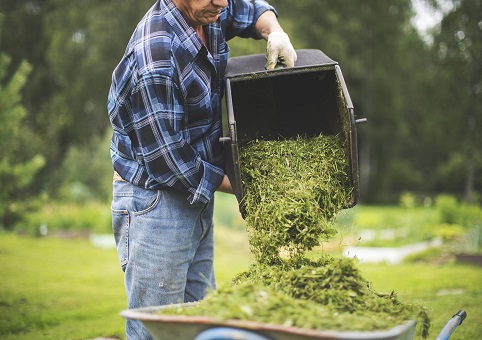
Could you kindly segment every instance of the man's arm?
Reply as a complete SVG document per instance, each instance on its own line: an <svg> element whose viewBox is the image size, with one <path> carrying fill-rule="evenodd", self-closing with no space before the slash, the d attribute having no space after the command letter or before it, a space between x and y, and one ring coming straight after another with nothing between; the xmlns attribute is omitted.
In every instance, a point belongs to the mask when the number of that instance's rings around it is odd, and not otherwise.
<svg viewBox="0 0 482 340"><path fill-rule="evenodd" d="M255 30L259 37L268 40L269 33L276 32L284 32L277 19L276 14L272 11L268 10L263 13L258 19L255 25Z"/></svg>
<svg viewBox="0 0 482 340"><path fill-rule="evenodd" d="M225 174L220 185L219 186L217 190L218 191L231 194L234 194L234 192L229 179L227 175Z"/></svg>
<svg viewBox="0 0 482 340"><path fill-rule="evenodd" d="M283 30L279 23L275 14L273 11L265 11L258 19L255 26L255 31L259 36L267 41L267 69L275 69L278 59L282 59L288 67L293 67L296 60L297 60L297 56L288 36Z"/></svg>

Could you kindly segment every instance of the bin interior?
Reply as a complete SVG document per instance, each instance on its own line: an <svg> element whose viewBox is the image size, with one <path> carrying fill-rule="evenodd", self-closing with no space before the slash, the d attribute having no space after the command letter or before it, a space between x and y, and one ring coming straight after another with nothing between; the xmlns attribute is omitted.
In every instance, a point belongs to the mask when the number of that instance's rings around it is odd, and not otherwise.
<svg viewBox="0 0 482 340"><path fill-rule="evenodd" d="M356 206L358 195L358 167L354 110L338 64L318 50L299 50L295 67L268 71L264 70L266 60L264 55L254 55L229 59L225 78L227 111L230 141L225 147L226 169L242 211L243 188L240 173L239 149L248 142L257 139L271 140L275 139L290 139L299 136L314 137L320 135L337 135L345 142L353 190L353 197L346 208Z"/></svg>
<svg viewBox="0 0 482 340"><path fill-rule="evenodd" d="M302 134L311 137L321 134L330 135L344 133L343 124L349 124L349 120L342 121L348 116L340 88L334 66L302 72L287 72L268 77L255 77L238 79L231 82L231 94L236 124L238 142L241 143L255 139L267 139L292 138ZM340 114L339 109L345 110L344 114Z"/></svg>

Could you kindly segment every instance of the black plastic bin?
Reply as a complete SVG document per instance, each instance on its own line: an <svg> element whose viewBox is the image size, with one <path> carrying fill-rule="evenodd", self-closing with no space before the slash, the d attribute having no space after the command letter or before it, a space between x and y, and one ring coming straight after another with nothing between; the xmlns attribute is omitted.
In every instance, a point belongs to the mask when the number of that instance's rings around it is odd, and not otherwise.
<svg viewBox="0 0 482 340"><path fill-rule="evenodd" d="M224 143L226 172L230 180L243 215L242 201L243 195L238 148L247 142L257 139L289 139L299 135L316 136L320 134L337 135L346 140L353 190L352 197L346 208L356 205L359 193L358 188L358 169L357 144L354 109L338 63L332 60L319 50L297 50L298 59L294 68L282 68L269 71L265 70L266 59L264 55L253 55L231 58L228 62L225 78L225 91L228 125L227 137L221 138Z"/></svg>

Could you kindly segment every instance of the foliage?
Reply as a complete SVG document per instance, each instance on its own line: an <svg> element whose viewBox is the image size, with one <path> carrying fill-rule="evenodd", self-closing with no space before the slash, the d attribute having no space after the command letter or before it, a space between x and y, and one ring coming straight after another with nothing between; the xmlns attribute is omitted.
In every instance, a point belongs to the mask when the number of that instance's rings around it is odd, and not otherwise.
<svg viewBox="0 0 482 340"><path fill-rule="evenodd" d="M437 196L435 203L435 206L438 211L443 226L450 226L451 228L445 231L451 231L453 240L455 250L458 252L477 253L482 253L482 207L478 205L470 204L464 202L460 202L454 197L446 194ZM463 233L456 233L461 228L463 228Z"/></svg>
<svg viewBox="0 0 482 340"><path fill-rule="evenodd" d="M459 239L465 232L466 234L466 229L462 226L455 224L448 224L442 223L444 224L440 224L435 232L437 236L440 236L444 242L450 242Z"/></svg>
<svg viewBox="0 0 482 340"><path fill-rule="evenodd" d="M415 228L417 228L424 224L434 224L439 223L438 211L430 207L415 207L408 209L396 206L377 206L359 205L349 210L342 211L336 219L346 230L351 231L365 230L369 229L378 230L395 229L407 227L411 225Z"/></svg>
<svg viewBox="0 0 482 340"><path fill-rule="evenodd" d="M453 196L445 194L441 194L436 197L435 202L435 207L438 211L441 223L456 224L462 225L466 228L471 228L480 224L482 220L482 207L478 205L468 204L464 202L460 202Z"/></svg>
<svg viewBox="0 0 482 340"><path fill-rule="evenodd" d="M12 229L31 206L28 193L28 187L36 180L35 176L45 163L43 156L36 153L37 149L29 147L31 141L31 132L28 125L24 119L26 112L21 103L22 90L32 67L26 62L22 62L10 79L6 79L7 72L11 59L4 54L0 53L0 119L1 123L0 128L0 179L2 186L0 193L0 229Z"/></svg>
<svg viewBox="0 0 482 340"><path fill-rule="evenodd" d="M415 198L413 194L409 192L405 191L400 196L400 206L406 208L413 208L415 205Z"/></svg>
<svg viewBox="0 0 482 340"><path fill-rule="evenodd" d="M445 16L441 23L439 33L435 35L433 47L434 68L437 72L434 79L434 84L443 84L433 94L434 109L444 114L433 116L433 124L440 127L447 125L448 129L439 129L438 133L433 135L434 141L438 147L434 152L438 155L445 158L445 162L437 163L435 167L434 185L441 190L453 192L455 186L463 188L464 198L468 203L472 202L475 189L481 186L482 157L480 146L482 142L482 137L476 126L482 121L482 113L480 109L482 90L482 36L480 12L482 12L482 2L470 0L453 1L454 9Z"/></svg>
<svg viewBox="0 0 482 340"><path fill-rule="evenodd" d="M463 235L459 238L459 242L455 244L460 253L461 252L477 254L482 254L482 222L470 229Z"/></svg>
<svg viewBox="0 0 482 340"><path fill-rule="evenodd" d="M34 68L31 79L26 85L27 95L23 102L27 108L27 120L40 144L48 146L48 152L44 149L45 167L38 175L38 180L30 186L31 194L37 195L41 192L46 192L55 197L58 193L63 176L61 164L70 147L83 148L93 142L93 138L101 138L109 125L106 104L112 71L124 52L128 40L135 26L148 8L152 5L152 1L135 1L103 2L89 0L75 1L49 0L5 0L0 3L0 13L5 13L5 27L17 28L3 31L0 37L1 48L13 56L14 66L22 59L27 59ZM94 186L88 190L96 192L95 183L87 182L82 185Z"/></svg>
<svg viewBox="0 0 482 340"><path fill-rule="evenodd" d="M60 180L59 198L63 201L84 204L90 201L105 202L109 202L111 197L112 187L112 178L113 174L112 165L109 153L109 149L111 134L110 132L102 136L96 136L86 142L85 144L71 147L62 162L60 168L63 175Z"/></svg>
<svg viewBox="0 0 482 340"><path fill-rule="evenodd" d="M482 142L476 128L481 117L478 108L481 92L480 48L481 32L479 25L480 2L469 0L452 1L453 10L446 13L441 25L432 31L433 44L426 44L412 25L413 9L411 0L381 1L349 0L343 7L335 0L318 1L304 0L293 2L270 0L277 9L284 27L296 47L320 49L340 64L358 116L368 118L370 123L359 127L360 174L361 200L365 203L396 202L402 191L461 194L470 202L482 191L482 156L478 147ZM129 0L117 2L44 0L5 0L0 3L0 13L4 13L5 27L0 33L0 49L12 57L12 68L7 72L10 77L25 59L34 67L21 101L27 112L25 118L30 128L30 138L36 142L23 146L32 156L42 151L46 163L28 188L30 198L46 193L55 198L62 197L67 193L62 163L70 149L85 150L97 138L101 139L109 125L106 113L106 99L112 71L124 52L128 40L136 24L153 2ZM265 42L235 38L229 42L232 56L265 52ZM98 184L90 178L80 182L92 196L98 196ZM435 0L421 0L436 8L439 2Z"/></svg>
<svg viewBox="0 0 482 340"><path fill-rule="evenodd" d="M457 200L454 196L446 195L440 195L436 198L435 205L439 212L442 223L447 223L449 224L457 222L460 209Z"/></svg>
<svg viewBox="0 0 482 340"><path fill-rule="evenodd" d="M350 234L359 235L355 244L366 246L376 246L393 247L407 245L440 237L449 244L453 252L467 251L474 252L482 250L481 242L482 238L481 228L482 214L482 207L475 205L470 205L459 201L453 196L445 194L436 196L433 206L419 202L411 193L406 193L400 198L403 203L401 207L387 206L367 206L359 205L352 209L340 212L337 217L337 222L341 227L345 235ZM426 197L423 201L427 201Z"/></svg>
<svg viewBox="0 0 482 340"><path fill-rule="evenodd" d="M28 233L31 235L48 234L56 235L65 232L74 234L80 232L87 233L91 232L100 233L112 233L110 208L109 205L96 202L91 202L82 205L73 203L52 203L43 205L38 211L29 214L24 223L17 226L16 230Z"/></svg>

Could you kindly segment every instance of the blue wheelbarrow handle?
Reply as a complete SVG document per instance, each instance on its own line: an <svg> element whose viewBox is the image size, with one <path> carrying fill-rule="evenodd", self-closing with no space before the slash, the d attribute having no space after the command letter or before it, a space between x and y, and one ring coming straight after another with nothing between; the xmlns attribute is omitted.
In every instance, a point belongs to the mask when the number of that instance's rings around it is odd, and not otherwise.
<svg viewBox="0 0 482 340"><path fill-rule="evenodd" d="M465 311L461 310L458 312L448 321L443 329L436 339L437 340L445 340L449 339L451 335L455 330L455 328L459 326L465 319L467 315Z"/></svg>
<svg viewBox="0 0 482 340"><path fill-rule="evenodd" d="M252 332L240 329L233 328L227 327L217 327L213 328L203 331L198 334L194 340L269 340L268 338Z"/></svg>

